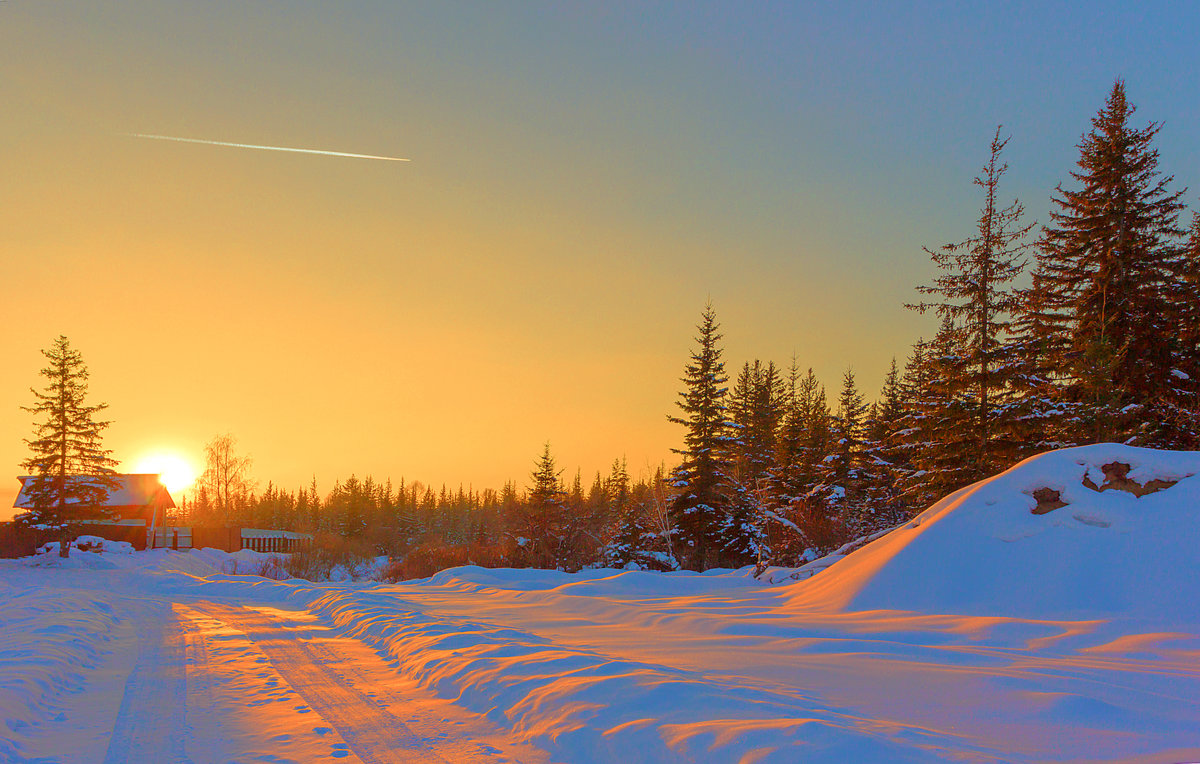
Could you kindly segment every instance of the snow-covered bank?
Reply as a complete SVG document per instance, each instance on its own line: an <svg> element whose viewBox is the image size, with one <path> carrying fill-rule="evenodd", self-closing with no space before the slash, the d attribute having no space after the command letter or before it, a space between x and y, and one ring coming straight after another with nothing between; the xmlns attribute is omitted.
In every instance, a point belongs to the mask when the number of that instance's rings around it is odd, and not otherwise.
<svg viewBox="0 0 1200 764"><path fill-rule="evenodd" d="M0 574L0 678L0 761L19 761L18 754L21 739L30 728L62 716L61 701L64 695L86 691L88 671L96 668L102 659L115 627L111 605L102 598L83 592L71 592L37 585L36 579L16 583Z"/></svg>
<svg viewBox="0 0 1200 764"><path fill-rule="evenodd" d="M907 526L833 562L813 563L814 576L796 581L775 570L768 584L746 570L664 574L613 570L566 574L552 571L455 568L423 580L394 584L319 584L220 574L223 554L154 552L112 562L112 569L87 571L95 586L189 602L236 603L316 614L325 625L374 647L400 673L509 729L561 760L574 762L701 761L1183 761L1200 759L1200 618L1195 581L1200 577L1200 454L1174 454L1113 446L1096 446L1045 454L944 499ZM6 562L0 573L28 588L44 571ZM0 698L32 721L49 715L23 696ZM48 639L27 625L4 626L30 645Z"/></svg>
<svg viewBox="0 0 1200 764"><path fill-rule="evenodd" d="M841 611L883 609L1044 619L1129 617L1197 623L1200 615L1194 582L1200 580L1200 480L1200 454L1156 451L1116 445L1099 445L1060 450L1036 456L997 476L961 490L934 505L909 524L861 550L805 586L793 588L794 607ZM1039 502L1033 494L1048 489L1062 506L1035 515ZM1129 465L1121 490L1104 474L1106 465ZM1129 491L1139 486L1171 485L1139 497Z"/></svg>

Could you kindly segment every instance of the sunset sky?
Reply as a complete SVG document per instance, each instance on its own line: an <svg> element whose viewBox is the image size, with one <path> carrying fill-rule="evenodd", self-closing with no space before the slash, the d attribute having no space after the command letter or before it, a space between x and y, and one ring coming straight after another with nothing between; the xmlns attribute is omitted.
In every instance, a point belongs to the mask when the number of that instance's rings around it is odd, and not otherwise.
<svg viewBox="0 0 1200 764"><path fill-rule="evenodd" d="M922 249L969 236L980 203L971 185L998 122L1012 135L1004 197L1020 196L1032 217L1045 222L1051 192L1075 164L1077 142L1119 75L1139 110L1134 122L1161 121L1160 159L1194 210L1200 193L1200 6L1186 3L850 3L630 3L172 2L9 0L0 4L0 238L6 288L0 307L0 462L15 479L32 430L30 386L42 387L40 350L65 333L90 367L92 399L109 403L106 443L129 470L150 453L177 453L200 467L204 442L229 432L254 459L253 477L295 489L315 476L322 493L352 474L497 488L509 477L524 485L546 440L569 478L581 466L586 480L624 454L633 472L671 458L682 434L669 422L700 311L710 296L723 327L729 369L755 357L786 364L793 353L834 389L848 365L872 399L893 354L901 358L933 321L902 309L933 271ZM147 135L409 159L405 162L156 140ZM0 481L0 519L18 486Z"/></svg>

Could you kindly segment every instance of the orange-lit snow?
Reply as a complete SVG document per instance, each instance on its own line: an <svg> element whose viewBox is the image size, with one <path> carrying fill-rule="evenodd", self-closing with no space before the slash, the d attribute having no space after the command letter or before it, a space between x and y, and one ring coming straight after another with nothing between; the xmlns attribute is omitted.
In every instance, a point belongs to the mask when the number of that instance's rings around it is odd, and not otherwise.
<svg viewBox="0 0 1200 764"><path fill-rule="evenodd" d="M66 570L32 568L26 560L0 565L0 652L0 753L16 760L91 746L98 762L122 728L119 714L76 718L72 709L121 703L104 673L136 677L118 658L138 654L132 631L175 620L188 651L185 708L198 722L180 732L194 761L247 757L268 747L283 761L360 755L363 760L437 760L610 762L705 761L1180 761L1200 759L1200 609L1196 596L1200 562L1200 456L1095 445L1043 455L941 501L911 523L801 581L772 570L773 586L740 571L664 574L610 570L579 573L458 568L415 582L319 584L218 574L222 553L150 553L110 559L72 557ZM1132 465L1132 480L1171 479L1178 484L1145 497L1086 488L1082 478L1101 483L1100 467L1115 460ZM1031 492L1045 486L1060 491L1068 506L1036 516ZM192 689L207 681L215 689L201 698Z"/></svg>

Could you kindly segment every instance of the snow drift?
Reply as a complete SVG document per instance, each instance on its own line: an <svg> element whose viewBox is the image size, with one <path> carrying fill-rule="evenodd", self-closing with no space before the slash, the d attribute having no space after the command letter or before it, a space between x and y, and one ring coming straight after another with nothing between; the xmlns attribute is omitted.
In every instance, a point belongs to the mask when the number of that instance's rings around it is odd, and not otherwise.
<svg viewBox="0 0 1200 764"><path fill-rule="evenodd" d="M909 524L872 543L810 581L792 586L794 607L823 610L893 610L1053 619L1103 617L1114 615L1175 619L1182 615L1194 624L1200 611L1195 584L1200 575L1200 453L1165 452L1104 443L1038 454L995 477L971 485L939 501ZM1042 502L1041 515L1035 494L1059 499ZM1135 496L1147 487L1153 492Z"/></svg>

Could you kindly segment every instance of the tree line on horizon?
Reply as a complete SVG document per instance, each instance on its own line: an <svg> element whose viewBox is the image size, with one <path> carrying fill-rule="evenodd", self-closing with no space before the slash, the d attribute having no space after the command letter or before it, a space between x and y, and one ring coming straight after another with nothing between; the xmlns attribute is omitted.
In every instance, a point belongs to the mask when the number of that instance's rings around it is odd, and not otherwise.
<svg viewBox="0 0 1200 764"><path fill-rule="evenodd" d="M1019 202L1002 202L1005 138L997 127L987 160L974 182L984 198L973 234L963 241L927 251L939 270L934 282L917 288L923 300L906 307L939 316L938 332L915 343L902 366L893 358L879 397L868 405L849 368L832 400L811 369L756 359L743 365L730 386L713 305L704 307L674 421L685 431L678 464L633 479L623 459L585 485L579 472L568 485L546 445L524 490L511 480L499 492L350 477L322 497L314 484L291 492L270 484L258 494L229 435L209 443L206 471L179 518L200 524L230 524L309 531L357 540L376 552L419 561L414 572L467 563L575 569L592 566L674 569L801 564L849 541L902 524L941 497L1047 449L1104 441L1178 450L1200 447L1200 212L1183 228L1183 196L1160 171L1153 141L1161 126L1132 127L1124 83L1118 79L1082 141L1069 187L1058 186L1049 222L1036 232Z"/></svg>

